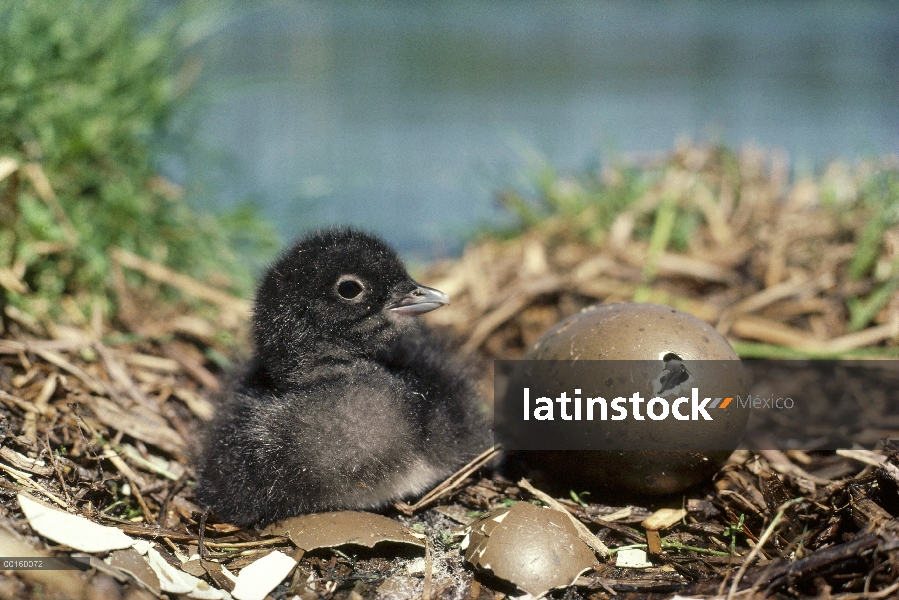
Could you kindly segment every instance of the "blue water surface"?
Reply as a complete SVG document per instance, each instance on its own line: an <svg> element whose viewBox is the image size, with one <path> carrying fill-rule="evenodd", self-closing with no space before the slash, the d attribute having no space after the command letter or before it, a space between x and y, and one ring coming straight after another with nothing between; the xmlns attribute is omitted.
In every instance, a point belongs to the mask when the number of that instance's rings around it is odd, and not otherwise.
<svg viewBox="0 0 899 600"><path fill-rule="evenodd" d="M204 64L195 97L199 141L210 153L210 168L187 170L183 178L213 192L201 197L203 203L221 209L250 200L275 221L286 241L313 226L351 222L381 233L408 255L426 258L456 252L464 235L480 221L500 218L493 193L516 180L533 161L547 160L564 170L577 170L615 152L648 152L669 149L680 136L787 149L795 163L810 168L831 159L899 151L899 6L894 2L627 1L350 2L335 0L261 4L252 10L228 16L223 27L197 47Z"/></svg>

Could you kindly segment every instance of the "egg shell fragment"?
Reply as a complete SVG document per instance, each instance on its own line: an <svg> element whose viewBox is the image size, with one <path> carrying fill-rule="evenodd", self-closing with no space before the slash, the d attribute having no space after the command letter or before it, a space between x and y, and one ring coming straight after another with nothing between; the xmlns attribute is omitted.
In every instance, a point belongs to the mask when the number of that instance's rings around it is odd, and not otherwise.
<svg viewBox="0 0 899 600"><path fill-rule="evenodd" d="M477 569L509 582L535 597L540 597L552 589L569 585L583 573L598 563L594 553L579 537L576 530L566 515L556 510L538 507L528 502L521 501L508 508L495 510L471 525L464 559Z"/></svg>
<svg viewBox="0 0 899 600"><path fill-rule="evenodd" d="M337 511L293 517L271 525L263 531L263 535L282 535L287 537L299 548L310 551L320 548L331 548L349 544L353 544L373 548L377 543L388 542L407 544L425 548L424 538L396 521L380 515L358 511Z"/></svg>

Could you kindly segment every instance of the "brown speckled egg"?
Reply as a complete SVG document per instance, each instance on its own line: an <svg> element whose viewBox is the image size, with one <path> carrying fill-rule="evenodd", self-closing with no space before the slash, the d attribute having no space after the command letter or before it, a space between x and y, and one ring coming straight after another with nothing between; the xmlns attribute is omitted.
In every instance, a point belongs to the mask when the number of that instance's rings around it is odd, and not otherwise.
<svg viewBox="0 0 899 600"><path fill-rule="evenodd" d="M643 360L660 359L669 354L675 354L683 360L740 360L729 343L712 326L689 314L666 306L634 303L618 303L591 306L557 324L535 342L524 358L543 360L551 359L560 360Z"/></svg>
<svg viewBox="0 0 899 600"><path fill-rule="evenodd" d="M631 303L592 306L554 326L536 342L525 356L524 360L599 361L597 371L614 367L604 361L642 361L629 374L628 382L619 376L616 381L601 372L587 385L613 397L634 389L649 399L659 390L658 373L672 360L681 362L690 373L690 383L705 393L733 396L744 384L742 368L732 347L714 328L694 316L665 306ZM707 480L722 466L739 441L748 419L748 411L735 408L714 412L714 420L698 423L669 419L653 421L628 419L616 422L604 421L595 424L607 442L603 450L530 450L514 454L558 481L583 489L610 489L638 494L659 495L676 493Z"/></svg>

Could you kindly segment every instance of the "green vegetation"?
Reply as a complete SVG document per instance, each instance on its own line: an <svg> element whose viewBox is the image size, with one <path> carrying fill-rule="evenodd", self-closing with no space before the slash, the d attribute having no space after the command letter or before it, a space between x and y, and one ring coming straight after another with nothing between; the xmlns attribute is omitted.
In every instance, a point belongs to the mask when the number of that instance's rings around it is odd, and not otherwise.
<svg viewBox="0 0 899 600"><path fill-rule="evenodd" d="M720 146L698 147L704 155L697 164L690 164L689 148L675 150L673 155L638 164L628 164L615 157L603 168L596 167L572 174L562 174L551 164L531 158L523 185L501 191L498 199L512 219L510 223L481 231L482 235L510 238L535 230L557 240L578 240L601 246L617 217L628 210L637 216L632 238L677 251L685 251L697 230L706 225L705 199L690 197L685 187L695 194L697 181L707 184L708 202L720 205L726 182L736 195L732 200L739 204L741 188L767 178L770 173L747 173L739 155L729 148ZM899 223L899 171L875 166L866 161L843 181L817 177L821 204L834 212L846 214L843 225L852 231L857 246L848 267L849 274L855 281L869 275L882 254L885 232ZM671 176L679 172L690 174L696 180L680 185L672 185ZM766 208L785 198L765 198ZM856 189L847 198L846 184ZM864 219L864 227L857 227L859 217Z"/></svg>
<svg viewBox="0 0 899 600"><path fill-rule="evenodd" d="M0 157L6 170L0 184L0 299L36 315L57 318L61 301L71 299L84 314L97 299L109 313L114 305L109 248L119 247L201 279L217 272L233 293L246 294L252 279L244 261L238 261L232 249L239 246L241 255L250 251L272 252L276 242L270 228L260 222L252 211L242 209L220 218L193 210L178 187L158 176L158 161L167 141L190 132L175 132L174 119L197 74L197 63L188 58L185 28L208 8L208 3L187 0L169 9L135 0L54 2L17 0L0 4Z"/></svg>
<svg viewBox="0 0 899 600"><path fill-rule="evenodd" d="M605 169L597 167L575 174L562 174L550 164L543 162L528 167L526 183L518 188L503 191L499 196L500 202L513 219L509 225L490 229L489 236L514 237L530 230L537 230L558 241L575 239L598 245L605 240L614 221L623 211L636 209L641 214L635 225L634 238L649 239L662 233L673 249L685 250L695 229L702 224L702 214L699 208L669 197L660 202L650 199L652 206L641 207L640 200L646 200L653 190L663 184L666 172L671 165L666 162L641 166L629 164L613 159ZM717 146L714 150L721 169L739 179L739 170L735 154L728 148Z"/></svg>
<svg viewBox="0 0 899 600"><path fill-rule="evenodd" d="M730 553L735 556L736 553L736 542L738 534L743 533L744 529L745 514L740 514L738 522L729 524L722 533L722 537L730 539Z"/></svg>
<svg viewBox="0 0 899 600"><path fill-rule="evenodd" d="M550 269L578 280L572 265L605 256L606 263L593 262L601 284L582 288L602 300L664 303L697 315L736 340L735 349L745 357L894 357L898 349L894 330L899 318L899 161L895 156L833 162L816 173L792 172L784 154L749 148L736 152L725 147L683 144L668 155L627 162L618 158L603 167L576 174L561 174L542 161L531 165L525 184L504 191L498 196L510 217L509 225L480 232L482 237L509 240L511 249L517 238L540 242Z"/></svg>

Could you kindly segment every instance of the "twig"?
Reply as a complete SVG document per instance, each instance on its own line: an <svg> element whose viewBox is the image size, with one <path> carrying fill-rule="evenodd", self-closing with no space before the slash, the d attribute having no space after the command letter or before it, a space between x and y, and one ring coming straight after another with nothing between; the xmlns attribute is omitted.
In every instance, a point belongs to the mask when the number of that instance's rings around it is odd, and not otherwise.
<svg viewBox="0 0 899 600"><path fill-rule="evenodd" d="M199 520L198 541L198 554L201 560L202 559L206 558L205 553L204 542L206 523L208 517L210 513L210 509L206 508L202 513Z"/></svg>
<svg viewBox="0 0 899 600"><path fill-rule="evenodd" d="M113 350L120 360L132 366L157 371L168 373L176 373L182 370L180 363L173 359L137 352L124 352L120 350Z"/></svg>
<svg viewBox="0 0 899 600"><path fill-rule="evenodd" d="M869 450L855 449L836 449L836 454L866 464L879 467L886 463L887 457L883 455L875 453Z"/></svg>
<svg viewBox="0 0 899 600"><path fill-rule="evenodd" d="M77 247L78 243L78 236L72 223L59 201L46 175L38 163L30 163L23 166L22 170L24 174L32 183L38 196L46 203L53 213L61 228L68 244L72 247Z"/></svg>
<svg viewBox="0 0 899 600"><path fill-rule="evenodd" d="M204 541L204 546L211 548L250 548L262 546L276 545L289 541L289 538L283 537L273 537L260 540L241 542L228 543L226 542L218 542Z"/></svg>
<svg viewBox="0 0 899 600"><path fill-rule="evenodd" d="M172 499L184 486L187 480L187 474L185 471L171 486L165 496L163 501L160 505L159 512L159 518L164 526L167 524L168 505Z"/></svg>
<svg viewBox="0 0 899 600"><path fill-rule="evenodd" d="M0 157L0 181L16 172L19 168L19 163L14 158L3 156L5 157Z"/></svg>
<svg viewBox="0 0 899 600"><path fill-rule="evenodd" d="M831 480L819 477L809 473L794 463L781 451L773 447L757 449L758 453L768 460L773 469L783 474L789 474L795 477L806 479L818 485L828 485L833 483Z"/></svg>
<svg viewBox="0 0 899 600"><path fill-rule="evenodd" d="M899 589L899 581L898 581L888 587L875 592L847 593L834 595L830 596L832 600L876 600L888 597Z"/></svg>
<svg viewBox="0 0 899 600"><path fill-rule="evenodd" d="M162 467L144 458L132 447L128 445L120 447L116 446L115 450L124 455L130 460L136 463L143 468L154 472L173 481L178 481L179 477Z"/></svg>
<svg viewBox="0 0 899 600"><path fill-rule="evenodd" d="M93 347L102 360L111 379L119 384L126 392L131 399L158 413L158 406L148 398L137 386L131 377L121 364L104 344L98 341L93 344Z"/></svg>
<svg viewBox="0 0 899 600"><path fill-rule="evenodd" d="M0 287L4 288L9 291L23 295L29 292L28 286L16 275L12 269L8 268L0 268Z"/></svg>
<svg viewBox="0 0 899 600"><path fill-rule="evenodd" d="M102 457L107 459L134 485L144 488L147 484L146 480L139 474L130 468L130 467L118 454L108 442L102 448L103 452Z"/></svg>
<svg viewBox="0 0 899 600"><path fill-rule="evenodd" d="M49 410L48 407L48 401L56 391L57 381L59 377L58 373L52 373L44 382L41 390L36 399L33 400L34 409L30 411L26 412L24 422L24 435L35 445L37 440L37 414L47 414Z"/></svg>
<svg viewBox="0 0 899 600"><path fill-rule="evenodd" d="M493 311L479 319L478 324L460 350L461 355L469 355L479 348L495 330L517 315L537 297L558 291L571 283L567 280L554 275L537 281L526 287L510 294L505 302Z"/></svg>
<svg viewBox="0 0 899 600"><path fill-rule="evenodd" d="M23 351L27 352L41 350L74 351L91 345L91 341L86 340L17 340L0 339L0 354L16 354Z"/></svg>
<svg viewBox="0 0 899 600"><path fill-rule="evenodd" d="M0 390L0 400L13 405L20 409L25 413L36 412L37 408L32 404L20 398L1 389Z"/></svg>
<svg viewBox="0 0 899 600"><path fill-rule="evenodd" d="M61 490L65 496L66 500L69 504L74 505L74 503L68 491L68 487L65 483L61 470L59 466L59 462L55 454L50 446L49 438L49 434L45 433L44 443L51 463L59 481Z"/></svg>
<svg viewBox="0 0 899 600"><path fill-rule="evenodd" d="M27 474L6 465L0 461L0 469L8 473L21 484L25 486L38 491L47 497L62 508L68 510L69 506L62 500L49 491L39 483L29 478Z"/></svg>
<svg viewBox="0 0 899 600"><path fill-rule="evenodd" d="M416 511L420 509L460 486L465 479L484 465L488 463L500 453L501 446L497 445L480 454L448 478L439 484L413 505L409 505L403 502L399 502L395 504L396 508L405 514L411 515Z"/></svg>
<svg viewBox="0 0 899 600"><path fill-rule="evenodd" d="M152 514L136 483L132 481L131 486L131 490L140 507L145 517L147 522L153 525L157 524L156 518Z"/></svg>
<svg viewBox="0 0 899 600"><path fill-rule="evenodd" d="M131 485L131 491L142 511L148 523L154 525L158 524L153 516L141 492L141 488L146 486L146 480L139 474L132 470L118 454L113 449L109 443L103 446L104 453L102 457L108 459L127 479Z"/></svg>
<svg viewBox="0 0 899 600"><path fill-rule="evenodd" d="M792 505L805 500L801 497L788 501L780 506L778 511L772 521L760 537L758 542L752 549L743 561L733 580L726 600L731 600L736 593L740 581L751 563L758 555L764 545L771 536L782 518L787 508Z"/></svg>
<svg viewBox="0 0 899 600"><path fill-rule="evenodd" d="M836 454L867 464L881 468L899 485L899 467L887 461L887 457L875 453L867 450L845 449L837 449Z"/></svg>
<svg viewBox="0 0 899 600"><path fill-rule="evenodd" d="M776 302L790 297L830 288L834 285L833 273L827 272L810 281L806 276L801 275L787 281L781 282L744 298L724 311L719 322L719 332L724 334L734 319L740 315L755 312Z"/></svg>
<svg viewBox="0 0 899 600"><path fill-rule="evenodd" d="M837 354L875 344L899 336L899 321L894 320L879 326L871 327L862 331L848 334L827 340L817 340L809 333L769 319L749 315L738 318L731 327L732 333L737 336L787 346L812 353L829 354Z"/></svg>
<svg viewBox="0 0 899 600"><path fill-rule="evenodd" d="M425 538L425 571L422 592L422 600L430 600L431 596L431 591L433 567L433 563L431 549L431 544L429 539Z"/></svg>
<svg viewBox="0 0 899 600"><path fill-rule="evenodd" d="M225 292L207 285L158 263L148 260L121 248L115 247L110 250L110 256L121 265L140 272L151 279L175 287L188 294L236 313L243 314L249 314L249 304Z"/></svg>
<svg viewBox="0 0 899 600"><path fill-rule="evenodd" d="M110 395L111 389L103 385L84 371L53 351L41 349L35 349L34 352L48 362L75 376L80 380L94 393L105 396Z"/></svg>
<svg viewBox="0 0 899 600"><path fill-rule="evenodd" d="M165 351L170 358L178 362L184 370L200 383L213 392L218 392L221 388L221 384L217 378L196 359L186 352L176 344L171 344L166 347Z"/></svg>
<svg viewBox="0 0 899 600"><path fill-rule="evenodd" d="M707 554L715 556L732 556L727 552L687 545L681 544L680 542L668 541L663 538L660 542L663 549L668 549L683 550L696 552L702 554ZM648 544L644 543L636 543L617 547L609 549L610 555L614 555L622 550L639 548L641 549L648 548Z"/></svg>

